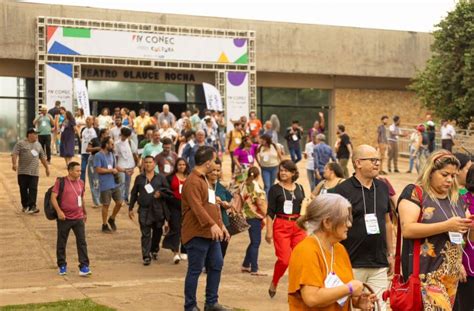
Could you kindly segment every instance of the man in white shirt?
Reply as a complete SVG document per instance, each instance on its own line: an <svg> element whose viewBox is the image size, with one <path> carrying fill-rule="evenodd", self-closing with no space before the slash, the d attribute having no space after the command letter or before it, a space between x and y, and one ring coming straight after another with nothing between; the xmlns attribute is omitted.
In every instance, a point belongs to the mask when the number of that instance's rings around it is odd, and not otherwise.
<svg viewBox="0 0 474 311"><path fill-rule="evenodd" d="M449 124L448 120L442 120L441 133L441 139L442 149L448 150L448 151L452 152L452 148L454 144L454 137L456 133L454 127L450 124Z"/></svg>
<svg viewBox="0 0 474 311"><path fill-rule="evenodd" d="M388 172L392 172L391 167L392 160L394 165L394 172L399 174L398 165L398 158L399 154L398 151L398 147L399 137L405 137L408 135L402 133L399 127L400 125L400 116L394 116L392 125L389 126L389 134L388 141L389 145L388 160Z"/></svg>
<svg viewBox="0 0 474 311"><path fill-rule="evenodd" d="M316 133L314 133L311 141L305 144L304 158L308 161L306 161L306 167L308 180L310 185L310 189L311 191L315 188L316 184L316 177L315 173L314 164L313 151L316 144Z"/></svg>
<svg viewBox="0 0 474 311"><path fill-rule="evenodd" d="M92 116L88 116L86 119L86 126L82 131L80 135L81 135L81 174L80 179L84 182L86 181L85 180L87 165L89 159L90 153L86 151L89 144L92 139L97 137L97 133L96 129L94 129L93 125L93 121L94 121Z"/></svg>
<svg viewBox="0 0 474 311"><path fill-rule="evenodd" d="M120 140L122 125L122 118L120 117L116 117L114 121L115 122L115 126L109 131L110 135L113 139L115 143L119 141Z"/></svg>
<svg viewBox="0 0 474 311"><path fill-rule="evenodd" d="M131 177L138 162L137 148L133 141L129 139L131 135L131 130L124 126L121 130L120 140L116 142L114 150L117 161L117 165L121 181L122 197L124 201L128 203L128 199L130 187Z"/></svg>

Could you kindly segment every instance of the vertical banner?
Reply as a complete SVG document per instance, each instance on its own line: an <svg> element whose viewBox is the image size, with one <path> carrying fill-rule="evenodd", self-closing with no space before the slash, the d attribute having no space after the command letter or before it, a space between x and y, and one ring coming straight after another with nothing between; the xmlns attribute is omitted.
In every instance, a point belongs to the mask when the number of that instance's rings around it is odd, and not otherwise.
<svg viewBox="0 0 474 311"><path fill-rule="evenodd" d="M77 103L77 107L83 109L85 117L89 116L90 114L90 107L88 93L85 80L78 79L74 79L74 86Z"/></svg>
<svg viewBox="0 0 474 311"><path fill-rule="evenodd" d="M221 97L219 90L212 85L207 83L203 83L203 87L205 95L207 109L217 111L223 111L223 105Z"/></svg>
<svg viewBox="0 0 474 311"><path fill-rule="evenodd" d="M62 106L66 108L67 110L72 111L73 103L73 64L52 63L48 63L46 66L46 103L49 110L54 107L56 101L60 101Z"/></svg>
<svg viewBox="0 0 474 311"><path fill-rule="evenodd" d="M233 129L233 125L232 121L237 121L240 117L244 115L248 117L250 108L249 101L249 89L248 72L226 72L226 109L227 127L228 131Z"/></svg>

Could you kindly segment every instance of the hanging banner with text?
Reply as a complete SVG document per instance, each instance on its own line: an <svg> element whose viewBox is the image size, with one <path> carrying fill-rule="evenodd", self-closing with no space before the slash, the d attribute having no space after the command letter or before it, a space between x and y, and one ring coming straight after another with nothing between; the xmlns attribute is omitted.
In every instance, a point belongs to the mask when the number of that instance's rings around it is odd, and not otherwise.
<svg viewBox="0 0 474 311"><path fill-rule="evenodd" d="M62 106L66 108L67 110L72 111L73 103L73 68L72 64L54 63L49 63L45 65L46 71L46 103L48 110L54 107L56 101L60 101Z"/></svg>
<svg viewBox="0 0 474 311"><path fill-rule="evenodd" d="M74 86L77 103L77 107L83 109L85 117L90 116L90 108L88 92L86 85L86 81L79 79L74 79Z"/></svg>
<svg viewBox="0 0 474 311"><path fill-rule="evenodd" d="M249 88L248 73L244 72L226 72L226 109L227 127L228 131L233 130L233 125L232 121L237 121L242 116L248 116L250 107L249 106Z"/></svg>
<svg viewBox="0 0 474 311"><path fill-rule="evenodd" d="M162 33L150 33L104 30L88 28L73 28L54 26L47 26L47 54L119 57L149 59L184 61L241 64L248 64L248 44L247 39L241 38L214 37L183 35L173 35Z"/></svg>
<svg viewBox="0 0 474 311"><path fill-rule="evenodd" d="M216 88L212 85L207 83L203 83L203 87L205 95L207 109L217 111L223 111L223 105L221 95L218 89Z"/></svg>

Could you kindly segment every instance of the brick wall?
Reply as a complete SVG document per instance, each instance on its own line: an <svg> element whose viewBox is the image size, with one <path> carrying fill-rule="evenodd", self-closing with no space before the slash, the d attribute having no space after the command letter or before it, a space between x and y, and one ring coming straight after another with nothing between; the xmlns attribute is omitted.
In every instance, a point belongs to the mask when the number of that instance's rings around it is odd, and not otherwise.
<svg viewBox="0 0 474 311"><path fill-rule="evenodd" d="M341 123L345 125L347 134L351 137L354 147L362 143L376 145L376 129L380 122L381 115L389 115L391 125L391 118L395 115L401 116L401 128L408 123L413 124L424 122L426 111L417 100L414 93L409 91L379 90L345 89L336 89L334 99L335 112L334 113L336 125Z"/></svg>

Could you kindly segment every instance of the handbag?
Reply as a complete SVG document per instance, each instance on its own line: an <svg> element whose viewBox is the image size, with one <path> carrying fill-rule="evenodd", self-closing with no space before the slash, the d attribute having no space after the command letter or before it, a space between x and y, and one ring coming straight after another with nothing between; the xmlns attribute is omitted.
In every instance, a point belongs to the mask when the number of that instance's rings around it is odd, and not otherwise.
<svg viewBox="0 0 474 311"><path fill-rule="evenodd" d="M245 217L242 211L242 200L240 194L236 193L233 197L230 204L231 205L229 217L229 225L227 229L230 235L232 236L237 234L249 230L250 226L247 222Z"/></svg>
<svg viewBox="0 0 474 311"><path fill-rule="evenodd" d="M405 311L410 310L417 311L422 310L423 307L421 293L421 282L419 277L420 265L420 239L416 239L414 242L413 255L413 272L405 283L400 272L401 260L400 256L401 254L401 230L400 221L398 221L397 228L397 236L394 275L391 284L390 289L383 293L383 297L384 301L389 300L390 302L390 308L394 311ZM418 223L420 223L423 214L422 209L422 188L416 185L415 187L421 206L420 214L418 218Z"/></svg>
<svg viewBox="0 0 474 311"><path fill-rule="evenodd" d="M363 283L363 287L370 293L368 294L375 294L375 292L369 284ZM380 311L382 310L380 304L378 300L376 300L374 304L374 311ZM407 309L406 311L408 311Z"/></svg>

